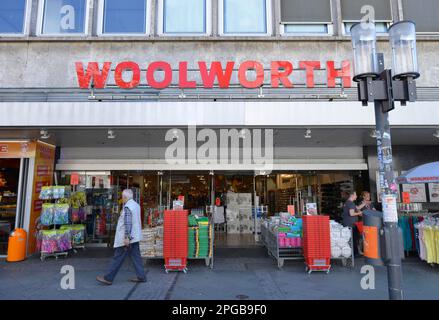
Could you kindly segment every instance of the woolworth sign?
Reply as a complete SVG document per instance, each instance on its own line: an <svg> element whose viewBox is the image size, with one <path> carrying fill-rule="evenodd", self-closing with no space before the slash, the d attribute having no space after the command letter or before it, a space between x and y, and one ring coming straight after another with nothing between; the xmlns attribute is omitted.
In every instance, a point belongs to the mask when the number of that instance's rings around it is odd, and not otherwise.
<svg viewBox="0 0 439 320"><path fill-rule="evenodd" d="M197 71L199 80L189 79L188 61L178 62L178 86L183 89L202 87L207 89L212 88L216 85L220 88L229 88L233 73L237 71L237 77L240 85L245 88L259 88L269 79L272 89L282 86L289 89L295 86L290 77L295 71L293 63L289 61L271 61L269 68L269 73L265 72L263 64L257 61L248 60L238 64L230 60L224 64L219 61L214 61L209 64L204 61L199 61ZM112 70L113 63L108 61L103 63L93 62L88 62L86 66L83 62L75 62L78 83L80 88L87 89L93 84L95 88L100 89L105 88L110 72L114 72L114 81L119 88L126 89L135 88L143 83L155 89L164 89L170 86L173 82L174 73L171 64L165 61L159 61L151 62L143 72L138 63L131 61L118 62ZM336 79L340 78L346 88L351 87L351 65L349 60L341 61L341 69L336 69L334 61L326 61L327 87L332 88L336 86ZM322 69L322 63L318 61L299 61L298 68L303 71L306 77L306 86L312 89L315 85L315 71ZM257 76L249 77L247 72L252 72ZM158 72L161 72L161 76L157 77Z"/></svg>

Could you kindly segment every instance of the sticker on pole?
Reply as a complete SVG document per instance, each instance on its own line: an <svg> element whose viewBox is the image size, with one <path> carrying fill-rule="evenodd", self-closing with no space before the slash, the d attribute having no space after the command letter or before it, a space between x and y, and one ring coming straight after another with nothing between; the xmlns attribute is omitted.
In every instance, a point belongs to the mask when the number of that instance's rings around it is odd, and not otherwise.
<svg viewBox="0 0 439 320"><path fill-rule="evenodd" d="M382 201L383 213L384 222L388 222L392 223L394 222L398 222L397 199L396 201L396 195L383 195Z"/></svg>

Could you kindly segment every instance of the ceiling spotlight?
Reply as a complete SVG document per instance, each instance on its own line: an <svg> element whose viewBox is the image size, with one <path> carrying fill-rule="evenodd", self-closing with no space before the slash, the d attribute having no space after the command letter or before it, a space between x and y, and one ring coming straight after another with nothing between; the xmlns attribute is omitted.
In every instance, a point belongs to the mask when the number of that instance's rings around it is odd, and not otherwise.
<svg viewBox="0 0 439 320"><path fill-rule="evenodd" d="M49 130L45 130L44 129L40 130L40 136L41 134L40 138L43 139L48 139L50 136L49 132L47 131Z"/></svg>
<svg viewBox="0 0 439 320"><path fill-rule="evenodd" d="M439 138L439 130L435 130L437 131L433 134L434 137Z"/></svg>
<svg viewBox="0 0 439 320"><path fill-rule="evenodd" d="M376 130L372 130L370 133L370 137L373 138L377 138L378 136L377 131Z"/></svg>
<svg viewBox="0 0 439 320"><path fill-rule="evenodd" d="M110 139L115 139L116 137L115 132L112 130L108 130L107 134L107 138Z"/></svg>
<svg viewBox="0 0 439 320"><path fill-rule="evenodd" d="M182 89L180 94L179 95L180 100L181 99L185 99L186 97L186 95L183 89Z"/></svg>
<svg viewBox="0 0 439 320"><path fill-rule="evenodd" d="M311 136L312 132L311 129L307 129L305 132L304 138L306 139L310 139L313 137Z"/></svg>

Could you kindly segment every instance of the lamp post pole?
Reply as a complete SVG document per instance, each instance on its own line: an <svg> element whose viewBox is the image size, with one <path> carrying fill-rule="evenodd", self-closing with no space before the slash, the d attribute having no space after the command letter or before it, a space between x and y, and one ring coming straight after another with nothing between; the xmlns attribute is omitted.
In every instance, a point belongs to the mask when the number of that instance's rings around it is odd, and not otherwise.
<svg viewBox="0 0 439 320"><path fill-rule="evenodd" d="M388 270L389 299L394 300L403 300L402 281L402 271L401 262L403 255L402 233L398 225L397 196L399 190L394 178L390 127L388 113L395 108L395 101L400 101L403 107L408 102L415 102L417 98L415 79L419 77L416 49L416 36L415 23L408 21L400 21L392 25L389 30L389 38L393 55L393 70L385 69L383 54L376 54L376 35L375 24L362 22L353 26L351 30L355 67L355 74L354 81L358 82L358 99L365 106L373 102L375 106L375 113L377 144L377 157L379 168L379 193L383 207L383 218L384 228L380 231L380 237L384 242L382 259ZM377 259L370 256L371 259Z"/></svg>
<svg viewBox="0 0 439 320"><path fill-rule="evenodd" d="M386 201L392 201L391 205L396 205L396 200L397 186L395 182L393 167L392 148L390 126L388 113L383 111L383 100L374 100L377 140L377 156L379 168L379 183L381 191L381 199L383 206L387 205ZM397 217L387 216L392 214L396 210L388 210L384 208L384 229L387 248L387 266L389 299L392 300L403 300L402 279L402 274L400 240ZM377 54L379 72L384 72L384 61L383 54Z"/></svg>

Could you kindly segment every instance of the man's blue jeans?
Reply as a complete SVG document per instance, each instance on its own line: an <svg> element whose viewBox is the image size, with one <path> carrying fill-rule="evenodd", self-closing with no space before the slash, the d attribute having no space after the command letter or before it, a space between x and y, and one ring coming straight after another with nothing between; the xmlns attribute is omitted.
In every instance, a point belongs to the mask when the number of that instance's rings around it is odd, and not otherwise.
<svg viewBox="0 0 439 320"><path fill-rule="evenodd" d="M129 255L134 265L137 277L140 280L146 280L146 275L144 270L138 242L132 244L128 247L120 247L116 248L113 259L110 265L108 273L104 277L104 279L112 283L122 265L126 257Z"/></svg>

